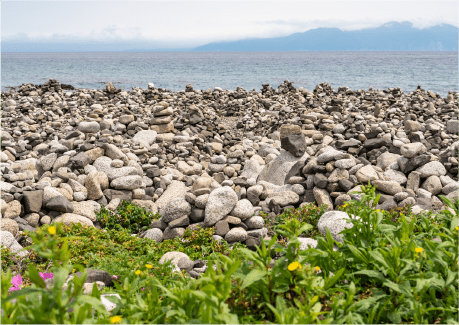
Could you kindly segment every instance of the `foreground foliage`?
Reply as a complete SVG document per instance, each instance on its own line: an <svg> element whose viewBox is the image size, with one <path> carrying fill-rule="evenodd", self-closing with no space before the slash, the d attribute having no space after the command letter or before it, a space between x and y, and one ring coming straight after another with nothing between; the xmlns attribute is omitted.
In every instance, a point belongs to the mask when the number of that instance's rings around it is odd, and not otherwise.
<svg viewBox="0 0 459 325"><path fill-rule="evenodd" d="M35 244L31 247L39 257L52 262L51 270L56 278L54 286L50 288L44 283L33 263L29 265L27 276L33 284L28 288L10 292L12 273L2 273L2 323L125 323L257 323L262 322L285 323L458 323L458 232L457 203L447 202L452 210L417 216L400 212L390 214L373 209L378 201L372 186L365 186L360 201L351 201L343 210L349 213L353 227L343 231L343 243L335 242L328 230L325 237L317 236L318 248L301 251L298 236L315 231L313 226L293 218L278 223L276 235L254 252L240 246L231 251L224 243L219 254L206 254L210 264L216 264L216 271L211 266L197 281L181 274L171 275L169 265L159 266L154 262L160 254L156 247L169 244L156 244L144 251L144 240L130 236L128 231L119 239L118 246L94 248L96 238L104 238L96 231L81 227L64 228L57 226L56 234L49 233L49 227L30 234ZM157 269L144 267L147 260L138 259L138 264L125 267L126 274L121 274L113 289L122 298L108 297L118 306L108 314L100 303L100 293L95 286L91 295L81 296L81 287L85 277L84 266L75 263L83 263L75 249L84 237L89 238L80 254L89 249L103 252L96 260L106 260L106 264L97 264L99 268L109 267L108 259L121 253L121 247L132 248L129 253L152 254L148 260ZM207 241L211 233L209 228L188 234L190 242L184 245L183 250L191 256L198 246L214 245ZM84 272L67 290L61 291L62 284L74 268ZM285 245L279 244L278 237L289 238ZM105 235L117 238L115 232L106 231ZM272 256L283 256L273 261ZM114 259L113 264L123 263ZM334 251L335 244L340 250Z"/></svg>

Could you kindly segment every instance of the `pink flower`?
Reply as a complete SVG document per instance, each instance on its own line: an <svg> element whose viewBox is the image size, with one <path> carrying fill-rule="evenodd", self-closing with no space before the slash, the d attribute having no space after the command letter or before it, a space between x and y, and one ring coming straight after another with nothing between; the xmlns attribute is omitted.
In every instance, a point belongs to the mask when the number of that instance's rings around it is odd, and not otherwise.
<svg viewBox="0 0 459 325"><path fill-rule="evenodd" d="M20 286L22 285L22 278L20 274L15 276L14 276L11 281L11 282L13 286L9 290L13 291L18 290L20 290Z"/></svg>
<svg viewBox="0 0 459 325"><path fill-rule="evenodd" d="M52 272L48 273L44 273L40 272L39 274L42 279L45 280L51 278L55 277L54 276Z"/></svg>
<svg viewBox="0 0 459 325"><path fill-rule="evenodd" d="M115 280L119 278L118 277L117 275L113 275L113 277Z"/></svg>

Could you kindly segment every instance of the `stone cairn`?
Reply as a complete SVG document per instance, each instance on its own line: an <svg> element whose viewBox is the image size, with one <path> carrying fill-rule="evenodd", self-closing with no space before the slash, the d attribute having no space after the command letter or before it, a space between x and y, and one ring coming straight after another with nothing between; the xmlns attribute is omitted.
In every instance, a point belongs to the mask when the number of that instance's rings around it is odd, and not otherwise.
<svg viewBox="0 0 459 325"><path fill-rule="evenodd" d="M213 90L195 90L189 84L184 91L174 92L149 84L147 89L134 88L130 91L117 90L111 82L102 90L78 89L67 91L55 80L51 79L42 86L23 85L9 92L2 92L2 115L0 179L2 244L22 256L28 251L19 252L23 230L34 230L41 225L54 222L73 223L99 227L95 213L103 205L113 210L125 199L162 215L161 219L152 223L150 229L137 235L159 241L183 236L186 228L215 227L214 240L224 239L231 244L241 242L253 248L270 235L264 223L284 210L313 202L327 205L327 211L319 221L319 230L324 233L327 226L336 240L342 240L338 232L349 225L343 221L349 216L334 209L357 196L351 193L370 181L381 195L377 209L388 209L410 205L415 213L444 208L440 194L453 198L458 197L458 93L451 91L445 98L420 88L406 95L399 87L382 90L354 91L342 86L335 92L328 83L319 84L312 92L286 81L276 89L264 83L260 91L247 91L239 87L234 91L217 87ZM202 261L189 262L174 253L171 259L184 268L202 270ZM313 239L302 238L305 249L316 244Z"/></svg>

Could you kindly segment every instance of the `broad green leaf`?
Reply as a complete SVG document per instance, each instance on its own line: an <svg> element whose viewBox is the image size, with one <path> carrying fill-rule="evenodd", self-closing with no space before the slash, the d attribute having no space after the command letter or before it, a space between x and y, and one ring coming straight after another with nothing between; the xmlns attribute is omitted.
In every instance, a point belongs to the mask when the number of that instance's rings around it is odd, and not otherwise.
<svg viewBox="0 0 459 325"><path fill-rule="evenodd" d="M365 264L368 264L369 262L368 260L362 252L354 246L350 244L347 245L347 246L351 251L355 257Z"/></svg>
<svg viewBox="0 0 459 325"><path fill-rule="evenodd" d="M370 277L376 278L382 281L385 281L386 278L384 276L381 272L374 270L361 270L363 271L359 271L352 273L354 275L359 274L366 275Z"/></svg>
<svg viewBox="0 0 459 325"><path fill-rule="evenodd" d="M29 277L32 281L35 284L40 288L45 288L46 286L45 282L44 281L40 276L36 268L33 264L30 264L29 267L28 273Z"/></svg>
<svg viewBox="0 0 459 325"><path fill-rule="evenodd" d="M302 226L298 231L298 235L302 234L303 233L308 230L313 228L313 226L309 224L306 224Z"/></svg>
<svg viewBox="0 0 459 325"><path fill-rule="evenodd" d="M458 273L456 272L452 272L452 271L448 269L446 270L447 274L447 279L445 281L445 286L449 286L453 281L457 279L458 275ZM457 284L457 281L456 282Z"/></svg>
<svg viewBox="0 0 459 325"><path fill-rule="evenodd" d="M341 277L345 270L345 268L342 268L336 272L333 276L326 281L324 288L324 290L327 290L333 286L339 279Z"/></svg>
<svg viewBox="0 0 459 325"><path fill-rule="evenodd" d="M390 267L384 258L382 254L378 251L370 251L369 254L377 261L388 269L390 269Z"/></svg>
<svg viewBox="0 0 459 325"><path fill-rule="evenodd" d="M451 228L449 228L453 231L455 231L455 228L459 226L459 218L456 216L452 218L451 223Z"/></svg>
<svg viewBox="0 0 459 325"><path fill-rule="evenodd" d="M80 295L74 300L79 304L89 304L96 310L100 313L105 315L108 314L108 313L105 307L100 300L94 297L86 295Z"/></svg>
<svg viewBox="0 0 459 325"><path fill-rule="evenodd" d="M388 287L399 293L404 294L408 297L412 297L412 293L403 285L395 283L389 280L386 280L386 281L383 285Z"/></svg>
<svg viewBox="0 0 459 325"><path fill-rule="evenodd" d="M247 287L263 278L267 273L266 271L255 268L247 275L242 284L240 288L241 290Z"/></svg>
<svg viewBox="0 0 459 325"><path fill-rule="evenodd" d="M439 195L439 196L444 202L447 206L454 210L455 209L457 209L452 201L446 197L442 195Z"/></svg>

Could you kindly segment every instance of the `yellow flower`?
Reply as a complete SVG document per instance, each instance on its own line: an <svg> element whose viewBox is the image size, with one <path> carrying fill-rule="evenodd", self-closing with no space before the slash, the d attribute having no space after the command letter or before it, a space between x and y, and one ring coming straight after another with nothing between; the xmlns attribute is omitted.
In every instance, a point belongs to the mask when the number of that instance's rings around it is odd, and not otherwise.
<svg viewBox="0 0 459 325"><path fill-rule="evenodd" d="M349 204L346 203L342 206L345 207Z"/></svg>
<svg viewBox="0 0 459 325"><path fill-rule="evenodd" d="M152 265L148 264L144 265L149 269L153 268L152 267Z"/></svg>
<svg viewBox="0 0 459 325"><path fill-rule="evenodd" d="M459 227L454 228L456 229L457 232L459 229Z"/></svg>
<svg viewBox="0 0 459 325"><path fill-rule="evenodd" d="M317 266L314 268L316 272L319 272L320 271L320 267Z"/></svg>
<svg viewBox="0 0 459 325"><path fill-rule="evenodd" d="M56 234L56 228L53 226L51 226L48 228L48 232L53 235Z"/></svg>
<svg viewBox="0 0 459 325"><path fill-rule="evenodd" d="M378 209L377 208L376 212L380 212L382 210Z"/></svg>
<svg viewBox="0 0 459 325"><path fill-rule="evenodd" d="M110 318L111 325L112 324L120 323L122 319L122 317L118 315L116 316L114 316Z"/></svg>
<svg viewBox="0 0 459 325"><path fill-rule="evenodd" d="M297 268L301 269L302 268L300 264L297 262L292 262L292 263L288 265L288 270L293 271L297 269Z"/></svg>
<svg viewBox="0 0 459 325"><path fill-rule="evenodd" d="M418 253L422 253L423 249L422 247L417 247L416 249L415 247L415 252Z"/></svg>
<svg viewBox="0 0 459 325"><path fill-rule="evenodd" d="M76 269L74 269L73 268L72 273L75 273L76 271Z"/></svg>
<svg viewBox="0 0 459 325"><path fill-rule="evenodd" d="M137 275L140 275L141 271L139 270L135 271L136 276Z"/></svg>

